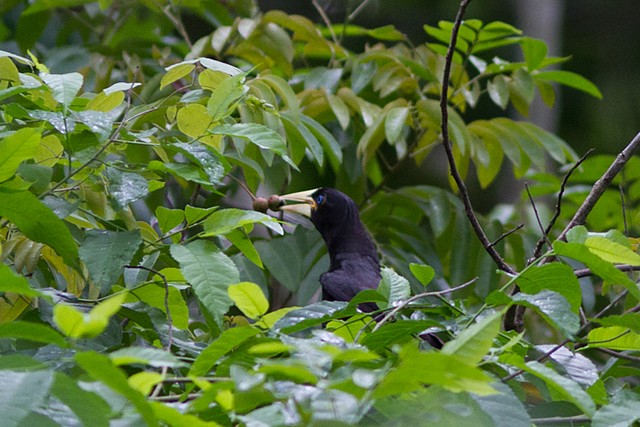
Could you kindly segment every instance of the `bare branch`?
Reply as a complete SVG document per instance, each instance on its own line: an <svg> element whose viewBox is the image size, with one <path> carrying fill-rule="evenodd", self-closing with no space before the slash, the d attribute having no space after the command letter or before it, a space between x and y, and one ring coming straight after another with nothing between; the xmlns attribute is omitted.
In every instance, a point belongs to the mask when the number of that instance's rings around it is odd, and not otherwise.
<svg viewBox="0 0 640 427"><path fill-rule="evenodd" d="M500 241L524 227L524 224L521 223L521 224L504 233L492 242L491 241L490 247L497 245Z"/></svg>
<svg viewBox="0 0 640 427"><path fill-rule="evenodd" d="M553 247L550 241L549 242L548 234L545 228L544 228L536 206L530 191L529 188L528 183L525 182L524 184L529 199L533 209L539 227L542 233L542 235L538 243L542 242L546 242L549 248ZM537 253L542 251L536 251L537 256L534 253L534 259L538 258L541 255Z"/></svg>
<svg viewBox="0 0 640 427"><path fill-rule="evenodd" d="M464 13L471 0L462 0L457 13L452 31L451 39L446 56L442 81L442 88L440 102L440 108L442 117L441 126L441 132L443 145L447 156L450 168L450 172L458 187L460 195L465 207L465 212L478 238L487 252L497 265L499 269L511 274L515 274L515 270L507 264L491 243L479 222L474 212L467 188L458 170L453 153L449 136L448 123L448 96L451 67L456 44L457 36L463 20Z"/></svg>
<svg viewBox="0 0 640 427"><path fill-rule="evenodd" d="M544 235L540 238L535 247L533 258L539 258L542 253L542 247L545 241L548 241L548 237L553 227L561 212L562 199L565 191L568 180L573 173L586 159L594 150L593 148L587 151L571 168L565 175L562 182L558 196L554 214L545 230Z"/></svg>
<svg viewBox="0 0 640 427"><path fill-rule="evenodd" d="M618 155L614 161L600 179L594 185L590 193L562 232L557 238L564 241L569 230L576 226L584 223L587 217L598 201L615 177L632 157L637 148L640 143L640 132L633 139Z"/></svg>

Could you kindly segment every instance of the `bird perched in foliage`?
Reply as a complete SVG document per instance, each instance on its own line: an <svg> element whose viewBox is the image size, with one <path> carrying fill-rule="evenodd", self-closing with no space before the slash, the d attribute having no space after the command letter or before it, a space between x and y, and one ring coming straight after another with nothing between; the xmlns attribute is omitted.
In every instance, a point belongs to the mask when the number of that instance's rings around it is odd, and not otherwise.
<svg viewBox="0 0 640 427"><path fill-rule="evenodd" d="M360 291L368 289L376 289L381 279L380 266L376 249L372 239L360 220L358 208L352 199L340 191L330 188L322 188L308 191L280 196L282 200L301 202L304 204L284 205L280 209L308 216L325 241L330 259L330 269L319 277L323 292L323 299L331 301L349 301ZM377 310L376 304L369 302L358 305L361 310L368 312Z"/></svg>
<svg viewBox="0 0 640 427"><path fill-rule="evenodd" d="M268 203L272 208L278 206L280 210L298 213L310 218L315 227L322 236L326 244L330 259L330 269L320 276L324 300L333 301L349 301L361 291L369 289L376 289L381 279L379 259L373 240L360 220L359 211L354 201L344 193L332 188L320 188L312 190L279 196L272 196ZM436 348L442 348L443 343L436 335L425 333L419 336ZM371 312L379 310L374 302L365 302L358 305L362 311ZM283 201L303 202L286 206Z"/></svg>

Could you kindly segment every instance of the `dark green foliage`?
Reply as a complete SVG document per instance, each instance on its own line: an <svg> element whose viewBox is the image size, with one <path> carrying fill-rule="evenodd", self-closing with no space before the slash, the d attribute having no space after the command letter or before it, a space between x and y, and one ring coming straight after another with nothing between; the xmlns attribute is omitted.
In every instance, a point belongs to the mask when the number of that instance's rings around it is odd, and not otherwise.
<svg viewBox="0 0 640 427"><path fill-rule="evenodd" d="M435 159L429 155L440 143L442 71L454 24L446 21L425 28L429 43L415 45L393 27L365 28L349 23L328 26L276 10L261 14L252 0L165 3L103 1L5 1L0 37L14 41L21 54L0 50L0 415L3 426L36 425L450 425L525 426L547 417L597 425L632 425L640 414L636 362L640 347L637 276L627 270L639 266L638 239L626 236L638 226L638 159L632 159L583 227L574 227L565 241L554 240L613 159L594 155L566 183L562 209L542 258L530 259L540 232L528 202L493 209L479 221L515 275L500 273L473 232L455 188L438 188L408 175L403 188L389 189L391 180ZM576 153L560 138L526 121L490 116L480 109L484 102L526 114L536 95L551 106L555 99L554 82L600 98L600 91L582 76L553 67L568 59L547 56L547 46L506 23L468 19L460 28L449 82L448 123L454 158L463 177L487 189L507 163L518 178L526 177L544 223L553 212L544 208L540 196L556 195ZM319 276L329 265L321 237L299 218L253 211L249 197L322 186L338 187L355 199L384 263L380 288L363 292L350 302L315 302ZM514 305L527 306L526 333L501 330L504 314ZM208 32L198 40L190 41L182 19L197 17ZM418 335L435 332L447 343L437 352ZM344 48L350 37L367 37L363 51ZM362 302L378 304L377 319L356 309ZM518 51L521 63L498 57L506 46ZM620 183L628 212L620 216Z"/></svg>

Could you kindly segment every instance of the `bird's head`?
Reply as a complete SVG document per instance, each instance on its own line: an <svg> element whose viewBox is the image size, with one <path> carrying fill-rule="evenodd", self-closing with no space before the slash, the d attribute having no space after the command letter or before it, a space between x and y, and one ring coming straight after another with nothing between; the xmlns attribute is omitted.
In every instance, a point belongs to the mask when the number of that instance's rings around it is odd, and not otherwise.
<svg viewBox="0 0 640 427"><path fill-rule="evenodd" d="M333 188L320 188L301 192L284 195L279 197L287 204L281 205L280 210L297 213L308 217L323 237L330 249L341 247L347 251L370 252L373 245L360 220L357 205L349 196ZM295 202L293 204L287 202Z"/></svg>

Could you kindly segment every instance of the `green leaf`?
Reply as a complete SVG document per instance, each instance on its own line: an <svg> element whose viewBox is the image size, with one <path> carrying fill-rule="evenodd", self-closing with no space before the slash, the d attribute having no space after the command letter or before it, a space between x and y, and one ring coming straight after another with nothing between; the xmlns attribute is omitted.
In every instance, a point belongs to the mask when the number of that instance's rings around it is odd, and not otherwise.
<svg viewBox="0 0 640 427"><path fill-rule="evenodd" d="M151 408L143 395L130 386L123 371L114 366L109 357L92 351L80 352L74 356L79 366L93 378L102 383L123 396L136 407L138 411L148 426L158 426L157 421Z"/></svg>
<svg viewBox="0 0 640 427"><path fill-rule="evenodd" d="M44 295L38 290L31 287L28 282L23 276L17 275L6 265L4 263L0 263L0 292L9 292L28 297L39 297Z"/></svg>
<svg viewBox="0 0 640 427"><path fill-rule="evenodd" d="M189 327L189 310L180 290L172 285L168 284L168 295L163 282L156 284L151 284L133 289L129 291L130 295L129 299L136 298L151 307L155 307L167 315L166 310L165 299L168 304L174 327L185 330Z"/></svg>
<svg viewBox="0 0 640 427"><path fill-rule="evenodd" d="M142 364L154 367L182 368L188 365L180 360L174 355L167 351L155 348L147 348L131 346L119 349L110 353L109 357L114 365L118 366L122 365L137 364Z"/></svg>
<svg viewBox="0 0 640 427"><path fill-rule="evenodd" d="M4 371L0 371L0 403L0 416L2 420L2 426L11 427L24 425L22 422L31 412L36 410L43 405L48 394L53 381L53 371L18 372Z"/></svg>
<svg viewBox="0 0 640 427"><path fill-rule="evenodd" d="M101 295L106 295L122 274L125 266L129 264L142 242L141 236L139 230L126 231L94 230L88 230L84 240L80 248L80 258L85 263L91 279L100 289Z"/></svg>
<svg viewBox="0 0 640 427"><path fill-rule="evenodd" d="M388 302L387 307L392 307L397 302L407 299L410 295L411 291L409 281L398 274L392 269L386 267L381 269L382 279L378 287L378 291L386 298Z"/></svg>
<svg viewBox="0 0 640 427"><path fill-rule="evenodd" d="M589 395L574 381L561 375L552 369L536 361L530 361L520 367L530 373L543 380L549 388L554 390L563 399L574 404L588 416L592 416L596 408L594 403Z"/></svg>
<svg viewBox="0 0 640 427"><path fill-rule="evenodd" d="M400 138L406 122L409 116L409 107L397 107L389 110L389 112L386 116L385 121L385 133L387 141L392 144L398 141Z"/></svg>
<svg viewBox="0 0 640 427"><path fill-rule="evenodd" d="M160 89L162 89L166 86L186 76L192 72L195 68L195 64L191 63L178 63L166 68L167 73L163 75L160 84Z"/></svg>
<svg viewBox="0 0 640 427"><path fill-rule="evenodd" d="M280 156L286 162L295 169L298 170L296 165L292 162L287 153L287 148L283 139L278 133L263 125L255 123L239 123L237 124L226 124L215 127L210 132L213 134L223 135L245 139L262 149L268 150Z"/></svg>
<svg viewBox="0 0 640 427"><path fill-rule="evenodd" d="M544 290L536 294L531 295L521 292L511 297L514 302L533 308L549 323L563 333L563 335L569 338L573 337L580 327L579 315L575 313L566 299L559 293L547 290Z"/></svg>
<svg viewBox="0 0 640 427"><path fill-rule="evenodd" d="M383 426L440 426L455 427L462 426L485 427L516 427L529 427L530 423L526 425L521 423L507 424L494 423L488 410L483 410L482 404L477 396L469 393L455 393L438 386L427 387L396 397L387 397L375 402L375 416L377 422L383 415L384 419L372 425ZM498 400L504 395L497 394L483 397Z"/></svg>
<svg viewBox="0 0 640 427"><path fill-rule="evenodd" d="M112 415L112 409L98 394L84 389L73 380L67 376L59 372L55 374L54 381L50 393L71 409L77 416L84 425L90 425L98 427L109 427L109 420Z"/></svg>
<svg viewBox="0 0 640 427"><path fill-rule="evenodd" d="M83 77L80 73L72 72L73 73L61 74L55 74L41 73L40 76L46 85L52 89L54 99L62 105L65 112L73 101L78 92L81 88L83 84Z"/></svg>
<svg viewBox="0 0 640 427"><path fill-rule="evenodd" d="M231 115L248 90L248 87L243 84L245 78L243 74L239 74L225 79L216 87L207 104L207 110L213 122L219 122L223 119Z"/></svg>
<svg viewBox="0 0 640 427"><path fill-rule="evenodd" d="M361 344L373 351L380 352L386 348L390 348L393 344L402 344L411 339L413 335L419 334L429 328L437 325L436 322L425 320L398 320L392 323L388 323L376 331L368 334L361 340Z"/></svg>
<svg viewBox="0 0 640 427"><path fill-rule="evenodd" d="M218 361L221 357L246 341L260 334L260 330L251 326L244 326L242 327L237 327L226 330L217 338L203 350L199 354L192 365L188 375L191 377L197 377L205 375Z"/></svg>
<svg viewBox="0 0 640 427"><path fill-rule="evenodd" d="M19 166L23 161L31 159L35 156L41 139L41 128L27 128L20 129L0 140L0 183L13 177Z"/></svg>
<svg viewBox="0 0 640 427"><path fill-rule="evenodd" d="M491 81L487 83L487 89L490 97L493 102L504 110L507 106L509 101L509 90L506 79L503 75L500 74L496 76Z"/></svg>
<svg viewBox="0 0 640 427"><path fill-rule="evenodd" d="M243 255L256 265L262 269L264 268L261 258L252 241L245 231L236 229L229 232L225 234L225 237L237 248L241 251Z"/></svg>
<svg viewBox="0 0 640 427"><path fill-rule="evenodd" d="M180 209L169 209L159 205L156 209L155 214L158 221L158 225L162 233L165 234L172 230L183 222L185 218L185 212Z"/></svg>
<svg viewBox="0 0 640 427"><path fill-rule="evenodd" d="M532 424L530 417L523 403L518 398L512 389L506 384L500 382L496 382L491 385L500 393L483 396L470 395L482 409L493 421L492 427L530 427ZM475 421L471 423L475 424Z"/></svg>
<svg viewBox="0 0 640 427"><path fill-rule="evenodd" d="M640 266L640 255L633 251L628 247L610 240L604 237L596 236L594 237L588 237L584 242L584 244L590 251L604 260L616 264L626 264L634 266Z"/></svg>
<svg viewBox="0 0 640 427"><path fill-rule="evenodd" d="M218 185L222 183L222 180L226 173L228 164L222 159L205 144L198 142L194 142L190 143L175 143L170 146L180 152L196 164L199 165L206 175L208 179L208 184Z"/></svg>
<svg viewBox="0 0 640 427"><path fill-rule="evenodd" d="M146 179L137 173L122 171L115 168L108 168L107 173L109 180L109 192L112 197L118 210L126 209L130 203L134 202L148 195L148 185Z"/></svg>
<svg viewBox="0 0 640 427"><path fill-rule="evenodd" d="M622 326L628 328L637 333L640 333L640 313L628 313L621 315L616 315L608 316L603 318L597 319L597 323L603 326Z"/></svg>
<svg viewBox="0 0 640 427"><path fill-rule="evenodd" d="M522 48L527 66L528 71L532 71L538 69L541 64L546 57L547 53L547 46L544 41L527 37L525 37L520 40L520 44Z"/></svg>
<svg viewBox="0 0 640 427"><path fill-rule="evenodd" d="M195 294L203 308L221 328L223 317L232 304L227 292L229 285L240 282L239 271L231 259L210 242L202 240L198 240L186 245L172 245L170 250L172 257L178 261L182 274L193 289Z"/></svg>
<svg viewBox="0 0 640 427"><path fill-rule="evenodd" d="M226 63L209 58L203 57L197 59L200 64L206 68L213 71L219 71L229 75L234 76L242 74L242 70L236 67Z"/></svg>
<svg viewBox="0 0 640 427"><path fill-rule="evenodd" d="M56 304L53 309L53 317L54 321L60 330L66 335L72 338L94 338L101 334L107 328L109 321L119 310L126 297L126 293L122 293L111 297L103 301L90 310L88 314L83 313L77 309L70 305L62 304Z"/></svg>
<svg viewBox="0 0 640 427"><path fill-rule="evenodd" d="M240 283L228 286L228 294L235 304L243 313L247 317L254 320L258 319L268 311L269 304L260 287L254 283L248 282L240 282Z"/></svg>
<svg viewBox="0 0 640 427"><path fill-rule="evenodd" d="M294 147L299 147L300 155L296 157L296 155L292 154L294 161L300 161L305 153L305 148L308 148L315 159L318 166L322 167L324 160L324 155L322 147L314 134L301 122L295 123L292 117L289 113L285 112L280 115L283 125L287 134L287 140L293 152Z"/></svg>
<svg viewBox="0 0 640 427"><path fill-rule="evenodd" d="M414 276L420 283L426 287L433 279L435 275L435 270L431 266L427 265L414 263L410 263L409 267L411 272Z"/></svg>
<svg viewBox="0 0 640 427"><path fill-rule="evenodd" d="M604 260L590 251L588 247L583 244L577 243L569 243L558 241L554 241L553 246L554 252L560 256L565 256L574 259L583 263L594 273L606 281L613 284L618 284L624 287L638 300L640 300L640 290L635 282L628 277L625 273L619 270L611 263Z"/></svg>
<svg viewBox="0 0 640 427"><path fill-rule="evenodd" d="M323 148L324 152L332 168L336 171L340 170L343 158L341 146L336 140L330 132L319 123L313 119L305 115L301 115L300 119L304 125L315 137L319 141Z"/></svg>
<svg viewBox="0 0 640 427"><path fill-rule="evenodd" d="M216 210L204 221L203 225L204 231L203 236L207 236L224 235L238 228L243 227L250 230L251 226L256 223L264 225L276 233L282 235L283 231L282 227L277 219L268 215L258 212L232 208Z"/></svg>
<svg viewBox="0 0 640 427"><path fill-rule="evenodd" d="M23 339L48 344L53 344L63 348L69 346L62 335L47 325L24 321L17 320L7 323L0 323L0 337L5 338Z"/></svg>
<svg viewBox="0 0 640 427"><path fill-rule="evenodd" d="M282 333L289 334L303 330L326 322L339 312L341 313L347 307L347 303L342 301L322 301L317 303L311 304L304 307L289 311L274 325L273 329ZM348 314L355 315L355 308Z"/></svg>
<svg viewBox="0 0 640 427"><path fill-rule="evenodd" d="M591 427L630 427L636 425L640 418L640 398L637 392L626 389L621 389L614 397L612 402L600 408L593 416Z"/></svg>
<svg viewBox="0 0 640 427"><path fill-rule="evenodd" d="M492 378L474 365L468 363L463 359L454 355L431 352L421 352L412 343L403 348L399 355L400 359L399 365L389 372L378 385L374 393L374 398L380 398L392 395L409 393L420 389L425 385L439 385L452 392L468 392L483 396L498 392L491 386Z"/></svg>
<svg viewBox="0 0 640 427"><path fill-rule="evenodd" d="M570 304L573 312L577 314L582 301L582 295L579 283L573 272L572 268L565 264L555 262L533 267L531 267L525 271L517 278L516 282L523 292L530 294L536 294L543 290L548 290L556 292L563 296Z"/></svg>
<svg viewBox="0 0 640 427"><path fill-rule="evenodd" d="M481 361L492 346L493 341L500 331L502 312L497 312L484 318L478 322L465 329L456 336L456 338L446 343L442 350L443 354L455 355L469 365L474 365Z"/></svg>
<svg viewBox="0 0 640 427"><path fill-rule="evenodd" d="M62 257L67 265L76 267L78 258L78 250L75 242L69 230L61 220L45 205L33 195L26 191L16 191L0 187L0 216L5 218L12 222L31 240L49 245Z"/></svg>
<svg viewBox="0 0 640 427"><path fill-rule="evenodd" d="M602 327L591 330L588 335L588 348L606 348L614 350L625 351L629 350L635 352L640 351L640 334L622 326L612 326L610 327Z"/></svg>
<svg viewBox="0 0 640 427"><path fill-rule="evenodd" d="M602 99L602 95L597 86L587 79L580 75L573 72L561 70L554 70L552 71L543 71L535 74L535 78L547 80L559 83L587 93L599 99Z"/></svg>
<svg viewBox="0 0 640 427"><path fill-rule="evenodd" d="M212 421L207 421L200 417L195 415L182 413L177 409L164 403L151 401L150 404L156 417L164 422L168 425L174 427L218 427L221 425Z"/></svg>

